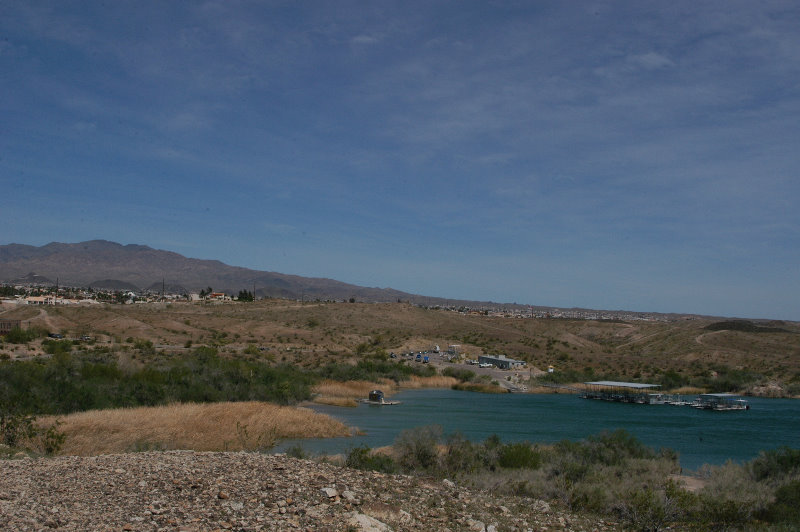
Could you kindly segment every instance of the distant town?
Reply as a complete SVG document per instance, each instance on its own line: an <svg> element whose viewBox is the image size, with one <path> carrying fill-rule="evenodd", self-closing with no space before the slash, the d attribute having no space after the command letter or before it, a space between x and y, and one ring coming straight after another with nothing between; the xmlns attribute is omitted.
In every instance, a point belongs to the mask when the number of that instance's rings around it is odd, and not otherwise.
<svg viewBox="0 0 800 532"><path fill-rule="evenodd" d="M150 290L121 290L86 287L56 286L46 286L31 284L1 284L0 289L0 304L65 306L74 305L90 305L103 303L128 305L139 304L191 302L212 304L226 302L249 302L260 299L247 290L240 291L238 295L215 291L210 287L193 293L169 293L168 291L154 292ZM463 314L514 319L562 319L640 321L658 321L662 322L691 319L696 316L626 311L617 311L582 309L569 309L497 303L476 306L458 305L430 305L416 304L420 307ZM332 300L296 300L300 302L356 303L355 298Z"/></svg>

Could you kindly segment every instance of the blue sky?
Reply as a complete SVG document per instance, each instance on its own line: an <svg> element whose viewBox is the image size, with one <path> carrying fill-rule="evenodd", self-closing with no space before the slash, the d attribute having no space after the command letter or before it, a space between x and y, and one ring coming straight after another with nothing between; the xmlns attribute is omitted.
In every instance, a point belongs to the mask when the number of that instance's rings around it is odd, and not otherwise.
<svg viewBox="0 0 800 532"><path fill-rule="evenodd" d="M5 1L0 9L0 129L0 243L40 244L98 239L139 244L256 269L319 277L442 297L547 305L800 320L800 4L794 1L646 2L446 2L246 2L43 2Z"/></svg>

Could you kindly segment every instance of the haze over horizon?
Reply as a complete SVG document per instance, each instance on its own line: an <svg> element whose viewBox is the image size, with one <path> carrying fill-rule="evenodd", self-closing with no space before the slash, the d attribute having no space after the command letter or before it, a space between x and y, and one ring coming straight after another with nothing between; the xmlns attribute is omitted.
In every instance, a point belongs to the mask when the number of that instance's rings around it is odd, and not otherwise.
<svg viewBox="0 0 800 532"><path fill-rule="evenodd" d="M252 269L331 279L437 297L552 306L800 320L800 90L800 4L786 1L650 2L228 2L46 3L13 0L4 4L0 25L0 178L1 244L71 243L97 239L147 246Z"/></svg>

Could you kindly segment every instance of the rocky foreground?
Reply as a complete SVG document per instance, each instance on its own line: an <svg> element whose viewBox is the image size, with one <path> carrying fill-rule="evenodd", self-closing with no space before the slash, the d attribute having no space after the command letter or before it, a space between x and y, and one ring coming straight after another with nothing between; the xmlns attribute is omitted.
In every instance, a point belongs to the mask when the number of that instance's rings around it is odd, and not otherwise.
<svg viewBox="0 0 800 532"><path fill-rule="evenodd" d="M557 510L545 502L522 497L507 497L463 488L450 481L360 471L279 455L251 453L213 453L174 451L79 457L0 460L0 530L178 530L183 531L216 530L363 530L374 531L399 530L537 530L614 530L616 524L574 516Z"/></svg>

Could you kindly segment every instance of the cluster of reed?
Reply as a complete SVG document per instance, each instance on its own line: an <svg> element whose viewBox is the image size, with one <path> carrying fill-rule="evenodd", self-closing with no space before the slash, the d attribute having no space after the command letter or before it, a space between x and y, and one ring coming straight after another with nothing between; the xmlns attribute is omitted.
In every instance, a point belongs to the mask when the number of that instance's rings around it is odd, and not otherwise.
<svg viewBox="0 0 800 532"><path fill-rule="evenodd" d="M88 411L61 417L59 428L67 437L59 454L76 455L93 455L144 450L189 449L204 451L269 450L280 439L347 436L351 433L344 424L330 417L304 408L281 406L264 402L224 402L203 404L193 403L160 406ZM42 423L53 423L53 418L41 418Z"/></svg>
<svg viewBox="0 0 800 532"><path fill-rule="evenodd" d="M314 386L313 391L315 395L313 399L316 403L347 407L355 407L359 398L366 398L371 390L380 389L388 396L396 391L397 387L393 380L384 379L379 382L375 382L358 380L344 381L344 382L329 380L325 380Z"/></svg>
<svg viewBox="0 0 800 532"><path fill-rule="evenodd" d="M342 381L324 380L313 388L315 396L313 400L317 403L338 406L355 407L359 399L366 398L371 390L379 389L388 397L402 389L439 388L451 388L459 381L451 377L438 375L427 377L413 375L407 380L401 381L399 384L389 379L382 379L377 382L360 380Z"/></svg>

